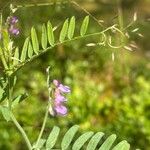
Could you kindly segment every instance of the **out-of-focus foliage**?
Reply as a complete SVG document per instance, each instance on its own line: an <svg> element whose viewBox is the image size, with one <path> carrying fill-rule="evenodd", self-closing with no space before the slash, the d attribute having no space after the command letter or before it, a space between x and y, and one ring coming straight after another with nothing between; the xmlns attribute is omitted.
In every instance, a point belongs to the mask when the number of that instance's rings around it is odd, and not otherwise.
<svg viewBox="0 0 150 150"><path fill-rule="evenodd" d="M126 1L122 0L124 23L125 26L132 20L134 12L136 11L138 15L137 25L129 27L132 29L139 28L139 32L145 37L141 37L135 33L130 33L130 40L136 42L138 46L133 52L120 49L116 50L101 46L91 47L85 47L86 44L95 40L99 41L99 37L95 38L72 42L72 43L58 46L36 60L18 72L18 84L15 89L16 93L27 91L30 96L18 108L16 113L20 119L20 122L28 132L31 140L35 140L41 126L46 105L47 100L46 81L46 77L45 68L49 65L51 65L53 69L51 74L52 78L57 78L64 81L64 82L72 87L72 94L68 97L69 109L69 114L64 118L50 118L47 124L45 134L48 135L50 128L55 124L63 128L64 132L74 124L79 124L83 130L93 130L98 131L100 130L109 134L117 133L121 139L117 140L127 139L132 146L132 148L140 148L145 150L149 150L150 144L150 61L150 44L149 42L150 36L149 32L150 28L150 4L149 0L128 0ZM20 20L21 36L15 39L14 39L19 46L23 44L23 39L29 34L31 26L35 25L36 29L40 29L42 23L46 22L50 19L54 24L56 26L67 18L73 15L77 17L78 21L86 15L83 11L75 6L64 4L56 4L58 5L27 8L19 9L16 13ZM83 7L87 9L94 16L100 20L105 20L104 25L107 26L114 24L117 20L117 2L108 0L78 0L77 2ZM0 149L19 149L23 149L21 139L19 133L16 132L15 128L10 128L11 124L7 124L0 118ZM93 32L102 28L92 22L91 22L89 32ZM24 0L14 3L18 4L39 2L38 0L22 1ZM4 0L0 0L0 6L4 6L8 1ZM115 55L115 60L112 62L111 55L113 51ZM7 17L7 11L4 15ZM43 2L49 2L48 0Z"/></svg>

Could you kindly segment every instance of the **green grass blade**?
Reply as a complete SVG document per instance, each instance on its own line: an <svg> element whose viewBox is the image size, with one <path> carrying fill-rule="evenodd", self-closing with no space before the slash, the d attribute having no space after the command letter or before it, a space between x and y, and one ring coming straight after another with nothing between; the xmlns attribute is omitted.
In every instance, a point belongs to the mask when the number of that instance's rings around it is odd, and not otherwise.
<svg viewBox="0 0 150 150"><path fill-rule="evenodd" d="M48 38L49 44L52 46L54 46L55 40L54 39L54 35L52 25L49 20L47 24Z"/></svg>
<svg viewBox="0 0 150 150"><path fill-rule="evenodd" d="M85 150L95 150L99 142L104 135L104 133L100 132L97 133L92 137L87 146L87 149Z"/></svg>
<svg viewBox="0 0 150 150"><path fill-rule="evenodd" d="M113 135L109 136L101 146L99 149L100 150L109 150L114 142L116 138L116 135L115 134L111 134Z"/></svg>
<svg viewBox="0 0 150 150"><path fill-rule="evenodd" d="M75 135L79 128L79 126L77 125L75 125L69 129L64 136L62 141L61 146L62 150L66 150L69 146L73 139L73 138Z"/></svg>
<svg viewBox="0 0 150 150"><path fill-rule="evenodd" d="M47 32L45 24L43 24L42 27L42 31L41 44L43 49L46 49L47 47Z"/></svg>
<svg viewBox="0 0 150 150"><path fill-rule="evenodd" d="M49 136L46 142L46 148L49 149L53 148L57 140L60 130L60 128L56 126L54 126L50 134L49 135Z"/></svg>
<svg viewBox="0 0 150 150"><path fill-rule="evenodd" d="M91 137L94 133L90 131L88 132L87 132L82 135L77 139L73 145L72 150L80 150L83 145L84 145L87 140L91 138Z"/></svg>
<svg viewBox="0 0 150 150"><path fill-rule="evenodd" d="M68 29L68 38L71 39L72 39L74 34L75 28L75 17L73 16L70 20L70 21Z"/></svg>
<svg viewBox="0 0 150 150"><path fill-rule="evenodd" d="M66 19L61 30L59 40L61 43L64 41L67 34L68 28L68 19Z"/></svg>
<svg viewBox="0 0 150 150"><path fill-rule="evenodd" d="M83 21L80 29L80 35L83 36L86 34L89 22L89 16L86 16Z"/></svg>
<svg viewBox="0 0 150 150"><path fill-rule="evenodd" d="M34 52L37 54L38 54L39 48L39 44L36 31L34 27L32 27L31 32L31 38Z"/></svg>

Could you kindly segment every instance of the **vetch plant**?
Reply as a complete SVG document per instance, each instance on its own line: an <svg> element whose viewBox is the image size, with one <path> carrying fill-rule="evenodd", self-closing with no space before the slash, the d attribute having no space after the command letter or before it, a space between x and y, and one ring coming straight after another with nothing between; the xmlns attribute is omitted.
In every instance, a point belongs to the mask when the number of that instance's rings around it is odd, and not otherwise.
<svg viewBox="0 0 150 150"><path fill-rule="evenodd" d="M80 32L79 35L74 37L76 22L75 16L73 16L69 19L66 19L63 24L58 38L54 33L54 28L49 20L46 24L42 24L41 33L42 33L40 39L38 38L36 28L32 27L30 36L25 39L22 49L15 47L14 41L12 40L12 36L18 36L20 32L18 28L18 20L17 16L14 16L14 13L17 9L11 6L11 10L10 15L6 21L4 22L2 14L1 13L0 32L0 56L3 67L3 71L1 75L0 82L0 110L5 120L13 122L18 129L22 136L29 150L50 149L54 148L59 136L60 128L56 126L54 126L46 140L42 137L49 114L55 117L60 116L66 116L68 112L67 107L67 101L66 94L72 93L70 87L64 85L59 81L55 79L50 79L50 67L46 68L47 76L47 85L48 93L49 97L45 115L42 127L36 142L30 141L25 131L19 123L16 118L13 112L15 106L22 102L28 95L26 93L20 94L16 97L14 97L13 90L16 84L17 80L16 72L21 68L28 64L33 60L45 53L49 50L61 44L94 36L101 36L103 40L97 43L89 43L88 46L92 46L99 45L97 46L105 45L109 46L113 48L119 48L125 46L124 42L121 46L112 46L111 36L107 40L106 32L114 31L120 34L124 39L125 37L124 32L119 29L117 24L108 27L101 31L94 33L86 34L88 29L90 19L89 15L84 18L80 28ZM74 124L66 133L62 139L59 149L65 150L68 149L77 150L81 149L88 140L86 148L88 150L92 150L96 149L103 150L109 150L112 146L116 138L115 134L110 135L99 147L99 143L104 135L104 133L100 132L95 133L91 131L89 131L76 138L75 135L77 133L79 126ZM114 146L113 145L113 150L129 150L130 146L127 141L122 141ZM20 8L20 6L17 7Z"/></svg>

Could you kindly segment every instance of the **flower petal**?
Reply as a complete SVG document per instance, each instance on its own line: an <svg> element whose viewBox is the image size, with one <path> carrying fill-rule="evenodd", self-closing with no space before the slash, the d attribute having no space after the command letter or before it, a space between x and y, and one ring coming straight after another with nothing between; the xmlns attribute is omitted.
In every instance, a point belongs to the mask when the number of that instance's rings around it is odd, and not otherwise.
<svg viewBox="0 0 150 150"><path fill-rule="evenodd" d="M58 115L65 116L67 113L67 108L65 106L61 105L58 105L54 108L55 110Z"/></svg>
<svg viewBox="0 0 150 150"><path fill-rule="evenodd" d="M61 83L58 88L62 93L70 93L71 92L70 87L62 85Z"/></svg>

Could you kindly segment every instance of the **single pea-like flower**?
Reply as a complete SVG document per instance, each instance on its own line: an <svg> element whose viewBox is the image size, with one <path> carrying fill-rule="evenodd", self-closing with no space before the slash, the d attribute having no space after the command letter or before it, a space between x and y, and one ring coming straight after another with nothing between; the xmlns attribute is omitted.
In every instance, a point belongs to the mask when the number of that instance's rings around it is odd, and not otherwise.
<svg viewBox="0 0 150 150"><path fill-rule="evenodd" d="M68 112L66 105L65 107L65 102L66 104L67 100L64 94L70 93L71 92L70 87L66 86L62 84L57 80L53 80L54 90L53 105L53 111L55 112L51 113L51 109L50 107L50 112L53 116L53 114L63 116L67 115L67 111Z"/></svg>
<svg viewBox="0 0 150 150"><path fill-rule="evenodd" d="M16 16L12 16L8 18L8 22L10 25L15 24L18 22L18 18Z"/></svg>
<svg viewBox="0 0 150 150"><path fill-rule="evenodd" d="M9 31L9 33L16 36L17 34L18 36L20 32L19 29L14 27L15 26L10 26Z"/></svg>

